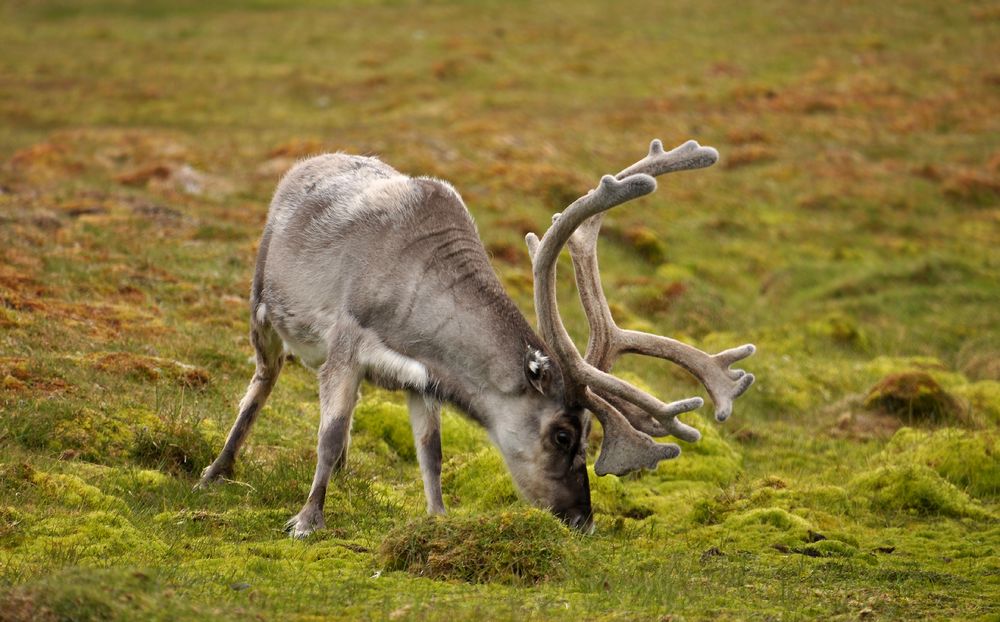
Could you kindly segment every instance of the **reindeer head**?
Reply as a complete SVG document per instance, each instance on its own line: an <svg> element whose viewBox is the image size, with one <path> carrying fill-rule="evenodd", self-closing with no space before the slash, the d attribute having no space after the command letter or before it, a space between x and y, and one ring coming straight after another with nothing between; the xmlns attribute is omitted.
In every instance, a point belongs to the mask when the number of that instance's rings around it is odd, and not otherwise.
<svg viewBox="0 0 1000 622"><path fill-rule="evenodd" d="M523 359L523 380L514 393L495 397L490 409L504 414L487 425L491 438L500 450L517 487L525 498L533 504L551 511L571 527L586 530L591 526L592 514L586 456L589 418L581 406L567 402L562 372L539 343L527 347Z"/></svg>
<svg viewBox="0 0 1000 622"><path fill-rule="evenodd" d="M644 468L654 469L660 461L677 457L681 449L675 444L658 443L651 438L669 435L688 441L698 441L699 431L677 420L677 415L703 406L703 399L695 397L667 404L606 372L622 353L636 353L674 361L700 380L714 403L716 420L724 421L732 414L732 401L748 389L755 377L729 365L754 353L754 346L748 344L712 355L667 337L621 329L615 324L602 289L595 248L605 211L630 200L651 193L657 187L654 177L670 172L708 167L718 161L717 151L690 141L666 153L658 139L652 142L648 156L617 174L603 177L599 186L553 217L553 223L541 239L530 233L526 238L533 265L535 303L540 333L562 370L565 411L572 412L585 408L596 416L604 429L602 448L594 468L597 475L621 475ZM568 242L578 289L591 330L586 356L580 355L562 323L557 304L555 283L557 256Z"/></svg>

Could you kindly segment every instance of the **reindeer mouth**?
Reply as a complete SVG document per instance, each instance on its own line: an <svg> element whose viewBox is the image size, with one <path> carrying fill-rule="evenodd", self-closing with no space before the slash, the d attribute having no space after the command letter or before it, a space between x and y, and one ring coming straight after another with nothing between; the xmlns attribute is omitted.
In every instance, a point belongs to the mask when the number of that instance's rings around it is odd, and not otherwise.
<svg viewBox="0 0 1000 622"><path fill-rule="evenodd" d="M557 516L569 527L586 535L591 535L594 531L594 526L592 509L589 507L584 508L572 508L567 511L557 513Z"/></svg>

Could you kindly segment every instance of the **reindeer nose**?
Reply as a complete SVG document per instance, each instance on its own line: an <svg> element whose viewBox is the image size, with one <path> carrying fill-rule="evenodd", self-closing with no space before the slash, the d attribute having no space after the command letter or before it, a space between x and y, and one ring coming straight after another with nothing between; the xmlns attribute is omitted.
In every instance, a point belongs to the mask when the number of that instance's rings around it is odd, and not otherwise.
<svg viewBox="0 0 1000 622"><path fill-rule="evenodd" d="M584 507L572 508L560 514L560 518L567 526L571 528L587 534L592 533L594 527L591 507Z"/></svg>

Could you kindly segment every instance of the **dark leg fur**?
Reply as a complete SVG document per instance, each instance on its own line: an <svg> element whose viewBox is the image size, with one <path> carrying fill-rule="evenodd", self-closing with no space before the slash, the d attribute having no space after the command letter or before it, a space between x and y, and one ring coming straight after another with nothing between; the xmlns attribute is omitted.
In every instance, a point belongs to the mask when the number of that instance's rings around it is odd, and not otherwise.
<svg viewBox="0 0 1000 622"><path fill-rule="evenodd" d="M311 490L307 501L299 513L288 521L286 528L294 538L301 538L324 526L323 509L327 488L332 471L345 466L349 442L352 414L358 398L358 391L361 378L360 371L351 364L336 362L331 359L320 369L319 378L321 419L317 450L317 464Z"/></svg>

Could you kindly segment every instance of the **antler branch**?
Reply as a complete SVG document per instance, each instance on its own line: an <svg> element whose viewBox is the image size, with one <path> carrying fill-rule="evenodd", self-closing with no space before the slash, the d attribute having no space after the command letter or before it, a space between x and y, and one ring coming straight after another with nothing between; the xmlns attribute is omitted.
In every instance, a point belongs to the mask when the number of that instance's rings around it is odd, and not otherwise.
<svg viewBox="0 0 1000 622"><path fill-rule="evenodd" d="M748 344L712 355L676 340L661 336L620 329L613 319L602 287L597 257L597 242L603 217L600 213L582 224L570 238L568 243L580 296L591 330L586 356L587 362L604 371L609 371L615 360L623 353L635 353L666 359L679 365L697 378L706 388L715 406L715 418L723 422L731 415L734 400L745 392L754 381L754 376L738 369L730 369L730 365L753 354L755 346ZM718 154L714 148L700 146L696 141L689 141L666 153L660 140L652 140L648 156L615 175L618 180L636 174L660 175L676 171L707 167L717 162Z"/></svg>
<svg viewBox="0 0 1000 622"><path fill-rule="evenodd" d="M728 350L713 356L670 338L622 329L615 324L602 289L596 255L596 245L604 212L620 204L652 192L656 187L655 176L670 172L706 167L718 161L717 151L690 141L667 153L658 139L652 142L648 156L614 176L603 176L599 186L553 217L553 223L541 240L530 232L526 237L535 280L535 301L540 333L561 363L570 399L594 412L603 425L605 436L595 468L596 474L622 474L643 468L653 468L661 460L677 457L681 449L675 444L659 444L650 437L670 434L685 440L698 441L701 433L677 420L676 415L702 406L701 398L692 398L668 404L607 373L622 353L631 352L672 360L704 382L716 406L716 418L723 421L732 411L732 401L750 386L754 376L728 366L754 352L752 344ZM555 284L557 256L568 242L580 295L591 329L586 356L581 358L558 313Z"/></svg>
<svg viewBox="0 0 1000 622"><path fill-rule="evenodd" d="M642 468L679 454L679 446L658 444L640 429L670 432L660 421L670 422L677 414L700 407L703 403L699 397L667 404L627 383L587 363L579 354L561 319L556 298L556 263L560 251L580 224L592 217L627 201L652 192L656 186L655 180L646 174L636 174L619 181L609 175L603 177L598 187L573 203L560 215L554 217L552 225L540 241L533 233L525 237L532 257L535 288L535 302L541 335L559 360L567 380L567 389L578 402L592 410L605 428L605 443L595 468L599 474L612 473L621 474ZM649 421L644 420L638 430L624 414L597 396L595 392L621 403L634 404ZM630 408L626 411L634 417L637 410Z"/></svg>

